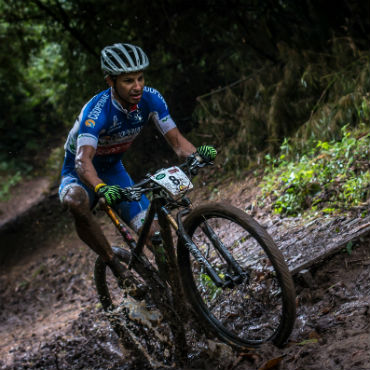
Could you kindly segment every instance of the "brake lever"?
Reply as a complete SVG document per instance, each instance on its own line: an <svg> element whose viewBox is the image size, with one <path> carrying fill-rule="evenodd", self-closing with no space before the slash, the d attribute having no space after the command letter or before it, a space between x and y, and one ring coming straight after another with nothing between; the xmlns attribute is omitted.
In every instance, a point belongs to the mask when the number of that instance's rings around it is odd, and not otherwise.
<svg viewBox="0 0 370 370"><path fill-rule="evenodd" d="M198 174L199 169L209 165L211 165L214 163L212 162L206 162L204 161L202 162L198 160L200 159L194 158L193 162L189 165L190 169L190 173L195 176L196 175Z"/></svg>
<svg viewBox="0 0 370 370"><path fill-rule="evenodd" d="M141 188L137 187L129 187L122 189L125 190L125 193L129 193L127 195L128 198L130 198L129 201L140 201L143 193L143 191Z"/></svg>

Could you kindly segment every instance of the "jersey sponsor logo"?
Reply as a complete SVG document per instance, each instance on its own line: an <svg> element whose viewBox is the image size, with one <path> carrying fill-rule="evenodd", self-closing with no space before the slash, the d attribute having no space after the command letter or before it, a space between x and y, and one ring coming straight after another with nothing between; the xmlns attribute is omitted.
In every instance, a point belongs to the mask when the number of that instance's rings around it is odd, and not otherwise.
<svg viewBox="0 0 370 370"><path fill-rule="evenodd" d="M144 120L140 110L135 111L127 114L127 120L119 121L119 117L116 115L113 116L113 122L106 132L109 135L115 135L120 137L124 136L133 135L137 135L141 131ZM141 124L141 126L124 130L124 127L128 125L131 126L136 126L138 125ZM101 130L101 135L103 132Z"/></svg>
<svg viewBox="0 0 370 370"><path fill-rule="evenodd" d="M118 132L110 135L103 135L99 136L99 146L114 145L118 145L122 143L132 142L135 138L140 132L142 128L143 127L138 127L140 128L134 128L123 131Z"/></svg>
<svg viewBox="0 0 370 370"><path fill-rule="evenodd" d="M85 126L93 128L95 127L95 121L92 119L87 119L85 122Z"/></svg>
<svg viewBox="0 0 370 370"><path fill-rule="evenodd" d="M96 103L94 107L88 115L88 118L90 118L94 120L97 120L102 111L102 109L107 100L108 100L109 96L108 94L103 94L105 95L101 96L97 103Z"/></svg>
<svg viewBox="0 0 370 370"><path fill-rule="evenodd" d="M139 128L126 129L128 130L118 132L116 133L112 133L109 129L108 132L109 135L102 135L99 137L99 141L110 141L119 140L122 138L127 137L131 137L131 136L135 137L139 134L142 129L142 127L137 127Z"/></svg>
<svg viewBox="0 0 370 370"><path fill-rule="evenodd" d="M112 128L116 128L116 127L120 126L120 121L119 123L117 115L114 115L113 118L113 123Z"/></svg>
<svg viewBox="0 0 370 370"><path fill-rule="evenodd" d="M166 111L168 108L166 102L162 96L156 89L149 87L145 86L144 89L144 91L146 91L157 96L163 103L165 106Z"/></svg>
<svg viewBox="0 0 370 370"><path fill-rule="evenodd" d="M117 144L106 146L98 146L96 150L96 154L99 155L109 155L113 154L122 153L128 150L132 143L132 141L128 142Z"/></svg>
<svg viewBox="0 0 370 370"><path fill-rule="evenodd" d="M113 118L113 122L111 126L106 130L100 132L100 134L104 134L105 132L109 135L110 135L121 128L124 123L119 121L117 115L114 115Z"/></svg>
<svg viewBox="0 0 370 370"><path fill-rule="evenodd" d="M119 132L113 136L118 137L135 136L139 134L142 129L142 127L137 127L139 128L134 128Z"/></svg>

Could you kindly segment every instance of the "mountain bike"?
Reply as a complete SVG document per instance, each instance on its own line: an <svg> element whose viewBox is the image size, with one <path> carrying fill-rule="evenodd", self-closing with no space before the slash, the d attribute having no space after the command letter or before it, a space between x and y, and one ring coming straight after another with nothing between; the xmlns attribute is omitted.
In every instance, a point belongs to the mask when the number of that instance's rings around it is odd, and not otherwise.
<svg viewBox="0 0 370 370"><path fill-rule="evenodd" d="M113 247L114 252L133 274L134 284L146 284L157 305L163 305L161 312L171 323L171 318L175 320L172 329L176 332L179 320L185 316L182 291L199 321L209 331L217 334L220 339L238 348L255 347L269 341L280 347L286 342L292 330L296 315L295 290L292 278L281 253L271 237L261 225L245 212L227 203L210 202L193 208L187 194L193 187L191 180L194 174L201 168L210 164L201 161L193 154L185 163L156 171L134 185L131 191L141 194L151 193L151 202L141 231L136 240L111 208L106 205L102 206L123 238L124 247ZM112 295L120 294L119 289L112 286L112 280L108 281L106 266L99 256L95 266L95 282L102 306L108 312L113 312L117 308ZM152 223L157 217L161 230L153 235L151 248L153 254L150 258L144 248ZM182 333L175 337L185 346L186 339ZM177 237L177 253L174 247L175 233ZM175 299L167 298L172 295L179 296Z"/></svg>

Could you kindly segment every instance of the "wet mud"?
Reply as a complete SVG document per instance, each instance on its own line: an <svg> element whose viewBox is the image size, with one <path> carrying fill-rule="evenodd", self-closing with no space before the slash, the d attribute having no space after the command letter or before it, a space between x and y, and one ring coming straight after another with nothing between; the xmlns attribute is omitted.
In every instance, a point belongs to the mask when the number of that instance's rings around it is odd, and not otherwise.
<svg viewBox="0 0 370 370"><path fill-rule="evenodd" d="M93 281L93 267L96 257L79 241L69 220L62 211L58 223L43 222L43 217L35 211L32 217L36 224L29 219L16 227L16 239L12 239L7 228L7 245L12 245L17 252L14 256L9 252L2 262L0 276L0 369L145 369L141 358L133 358L130 352L122 346L117 336L110 326L98 300ZM203 343L193 343L193 349L186 365L181 367L172 364L172 369L234 369L238 370L261 369L307 370L320 369L334 370L343 369L363 370L370 367L370 238L366 232L352 242L337 248L336 253L319 260L315 264L307 266L295 275L297 295L297 321L289 341L283 349L268 345L241 353L220 342L213 336L204 339ZM300 241L314 235L320 227L324 235L330 236L342 224L331 220L333 229L323 222L304 225L292 220L290 225L296 226L295 232L289 232L283 220L274 221L257 212L256 216L274 236L292 268L314 254L309 250L302 252L292 249ZM237 192L230 192L229 197L234 204L245 208L249 200L240 187ZM312 238L306 245L329 245L330 238L316 237L316 244ZM106 220L100 219L111 239L117 239L116 235ZM354 223L348 226L348 234L363 224ZM29 247L26 253L21 253L18 244ZM346 237L338 230L336 237ZM306 237L299 238L297 229ZM219 196L224 199L227 194L220 192ZM31 233L36 227L37 233ZM40 240L36 244L37 235ZM303 248L306 244L298 244Z"/></svg>

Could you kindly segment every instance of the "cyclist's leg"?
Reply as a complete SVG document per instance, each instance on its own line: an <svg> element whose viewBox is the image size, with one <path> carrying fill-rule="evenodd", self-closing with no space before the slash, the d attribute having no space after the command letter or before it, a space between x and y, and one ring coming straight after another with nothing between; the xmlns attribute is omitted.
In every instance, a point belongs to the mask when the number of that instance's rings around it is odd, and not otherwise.
<svg viewBox="0 0 370 370"><path fill-rule="evenodd" d="M80 181L76 173L73 171L63 177L59 190L59 196L62 204L66 205L74 217L76 230L80 238L93 250L97 253L110 268L118 280L120 286L131 286L130 280L125 280L131 277L131 273L121 264L119 259L114 253L99 224L95 219L91 211L92 207L96 201L94 192L91 190ZM140 296L140 289L135 288Z"/></svg>
<svg viewBox="0 0 370 370"><path fill-rule="evenodd" d="M95 198L94 193L81 182L76 174L73 172L63 177L59 190L59 194L62 204L66 205L74 218L76 230L80 238L92 249L101 256L103 260L107 263L113 259L114 255L110 245L103 233L98 223L95 219L91 212L91 207L94 203Z"/></svg>

